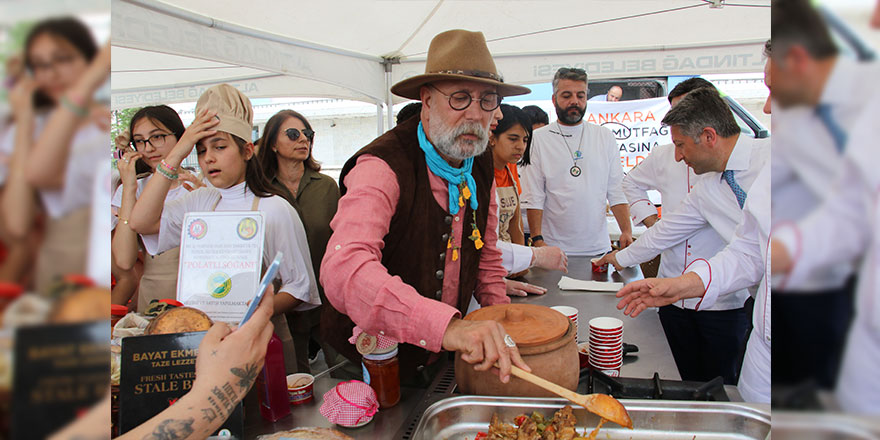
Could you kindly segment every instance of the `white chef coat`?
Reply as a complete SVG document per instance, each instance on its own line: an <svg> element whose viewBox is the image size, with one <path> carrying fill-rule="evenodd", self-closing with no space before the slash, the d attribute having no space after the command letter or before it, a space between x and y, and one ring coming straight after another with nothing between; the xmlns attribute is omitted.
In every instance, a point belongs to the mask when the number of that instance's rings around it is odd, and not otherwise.
<svg viewBox="0 0 880 440"><path fill-rule="evenodd" d="M873 101L854 125L845 154L842 169L832 188L833 197L827 198L821 206L800 222L781 225L773 229L773 238L784 244L793 260L792 270L782 281L781 286L799 285L816 269L861 257L856 298L855 316L850 328L839 375L836 392L840 404L845 411L880 415L880 376L876 373L880 360L880 232L880 177L874 168L880 159L873 135L880 109L880 95L875 94Z"/></svg>
<svg viewBox="0 0 880 440"><path fill-rule="evenodd" d="M158 250L159 234L147 234L149 235L138 234L143 241L145 250L151 255L158 255L157 250ZM187 194L188 190L181 185L169 190L165 199L165 203L175 200ZM121 185L116 189L110 205L118 210L121 206L123 194L123 186ZM139 198L148 181L156 175L152 174L137 181L136 197ZM118 221L118 215L111 215L111 230L116 228Z"/></svg>
<svg viewBox="0 0 880 440"><path fill-rule="evenodd" d="M797 222L814 210L828 197L833 195L833 179L840 172L842 165L842 156L836 148L834 140L830 132L811 106L776 110L773 116L774 134L771 158L772 168L772 220L774 226L788 222ZM819 103L830 106L833 119L847 134L851 131L855 121L864 110L873 95L862 90L863 85L880 77L880 63L861 63L839 56L825 84ZM789 284L787 288L802 291L814 291L841 288L853 271L855 265L835 264L816 269L798 285Z"/></svg>
<svg viewBox="0 0 880 440"><path fill-rule="evenodd" d="M627 203L620 185L623 175L617 143L610 129L586 122L573 126L561 125L557 122L540 128L534 132L531 147L531 165L523 168L523 192L521 200L521 209L543 209L542 235L546 244L560 247L566 254L575 256L600 255L610 250L610 240L606 220L606 201L611 206ZM582 172L577 178L571 175L570 170L575 162ZM582 154L581 159L575 159L575 153L579 148Z"/></svg>
<svg viewBox="0 0 880 440"><path fill-rule="evenodd" d="M737 225L742 222L743 215L742 210L731 188L719 172L709 172L700 176L699 181L679 205L670 212L664 212L663 218L639 237L633 244L617 253L616 257L619 264L626 267L650 260L664 250L672 247L690 238L704 226L711 226L728 244L733 237ZM746 193L748 198L751 186L763 166L767 163L770 151L768 139L759 140L740 134L726 164L726 170L733 170L735 180Z"/></svg>
<svg viewBox="0 0 880 440"><path fill-rule="evenodd" d="M321 304L304 228L299 217L287 201L277 196L260 199L258 209L263 214L265 222L265 236L263 261L268 267L277 252L283 252L284 260L278 272L282 282L279 292L285 292L304 302L294 310L299 311L309 310ZM157 252L162 252L180 246L180 239L184 216L187 212L198 211L250 211L255 196L244 182L227 189L213 188L200 188L165 204L162 212Z"/></svg>
<svg viewBox="0 0 880 440"><path fill-rule="evenodd" d="M683 162L675 162L675 148L672 143L653 148L650 155L630 171L623 179L622 188L629 202L631 218L635 226L641 224L646 217L659 214L648 196L648 190L660 190L663 202L664 214L673 212L687 195L699 179L695 172ZM661 253L661 260L657 276L663 278L671 278L679 276L690 263L700 258L709 258L724 248L727 242L712 228L707 225L698 230L694 235L668 248ZM748 290L744 288L721 298L710 307L701 307L701 310L730 310L742 307L749 294ZM675 306L692 310L698 302L698 298L691 298L674 303Z"/></svg>
<svg viewBox="0 0 880 440"><path fill-rule="evenodd" d="M738 291L759 282L752 318L753 329L749 337L738 386L740 392L746 402L770 403L771 367L771 299L769 284L770 274L769 242L770 228L770 179L771 167L766 163L752 185L743 210L744 221L736 228L735 235L726 248L708 260L702 259L694 262L687 270L700 276L706 289L699 308L708 307L733 291Z"/></svg>

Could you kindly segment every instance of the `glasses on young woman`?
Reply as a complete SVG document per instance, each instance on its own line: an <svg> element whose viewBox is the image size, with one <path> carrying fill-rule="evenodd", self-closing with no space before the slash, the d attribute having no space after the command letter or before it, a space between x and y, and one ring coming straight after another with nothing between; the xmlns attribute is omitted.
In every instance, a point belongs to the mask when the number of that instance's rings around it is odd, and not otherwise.
<svg viewBox="0 0 880 440"><path fill-rule="evenodd" d="M155 148L159 148L165 145L166 137L174 135L172 134L162 134L161 133L152 135L147 138L143 139L136 139L131 141L130 144L136 151L141 151L145 148L147 143L151 145Z"/></svg>
<svg viewBox="0 0 880 440"><path fill-rule="evenodd" d="M469 92L463 91L457 91L449 95L448 95L437 88L432 84L428 85L433 88L441 94L448 98L450 107L455 110L460 111L467 109L474 99ZM487 112L492 112L500 106L502 98L498 93L493 92L483 95L479 100L481 109Z"/></svg>

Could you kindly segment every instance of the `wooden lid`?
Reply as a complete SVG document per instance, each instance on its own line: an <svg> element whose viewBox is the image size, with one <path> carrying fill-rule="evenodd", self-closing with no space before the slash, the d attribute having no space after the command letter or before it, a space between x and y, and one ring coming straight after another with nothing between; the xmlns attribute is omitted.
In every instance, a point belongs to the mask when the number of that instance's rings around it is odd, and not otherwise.
<svg viewBox="0 0 880 440"><path fill-rule="evenodd" d="M567 333L570 324L569 320L562 314L548 307L530 304L501 304L481 308L467 315L464 320L493 320L501 323L507 332L519 346L524 347L542 345L558 339Z"/></svg>

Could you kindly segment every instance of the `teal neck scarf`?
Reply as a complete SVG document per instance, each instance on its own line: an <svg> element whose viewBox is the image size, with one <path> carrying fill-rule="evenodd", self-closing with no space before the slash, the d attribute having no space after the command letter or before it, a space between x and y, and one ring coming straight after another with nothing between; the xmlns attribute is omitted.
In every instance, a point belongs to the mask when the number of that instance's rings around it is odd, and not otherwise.
<svg viewBox="0 0 880 440"><path fill-rule="evenodd" d="M427 138L423 129L421 121L418 126L418 137L419 145L425 154L426 159L429 169L436 175L442 178L448 182L449 194L449 212L453 215L459 213L459 195L460 197L459 185L465 182L471 194L469 201L472 210L476 211L478 207L478 203L476 195L476 184L471 174L474 160L474 158L469 158L464 160L461 168L453 168L447 161L442 158Z"/></svg>

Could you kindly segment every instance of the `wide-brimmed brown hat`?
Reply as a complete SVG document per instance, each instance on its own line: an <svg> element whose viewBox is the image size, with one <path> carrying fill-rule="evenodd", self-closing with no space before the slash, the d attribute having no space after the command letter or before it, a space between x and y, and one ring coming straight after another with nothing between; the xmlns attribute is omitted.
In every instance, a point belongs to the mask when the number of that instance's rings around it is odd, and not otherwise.
<svg viewBox="0 0 880 440"><path fill-rule="evenodd" d="M416 100L420 99L420 86L433 82L447 80L468 80L493 85L501 96L512 96L530 93L530 89L520 86L503 83L487 46L484 35L480 32L473 32L459 29L444 32L439 34L432 39L429 47L426 64L425 73L405 79L392 86L391 92L402 97Z"/></svg>

